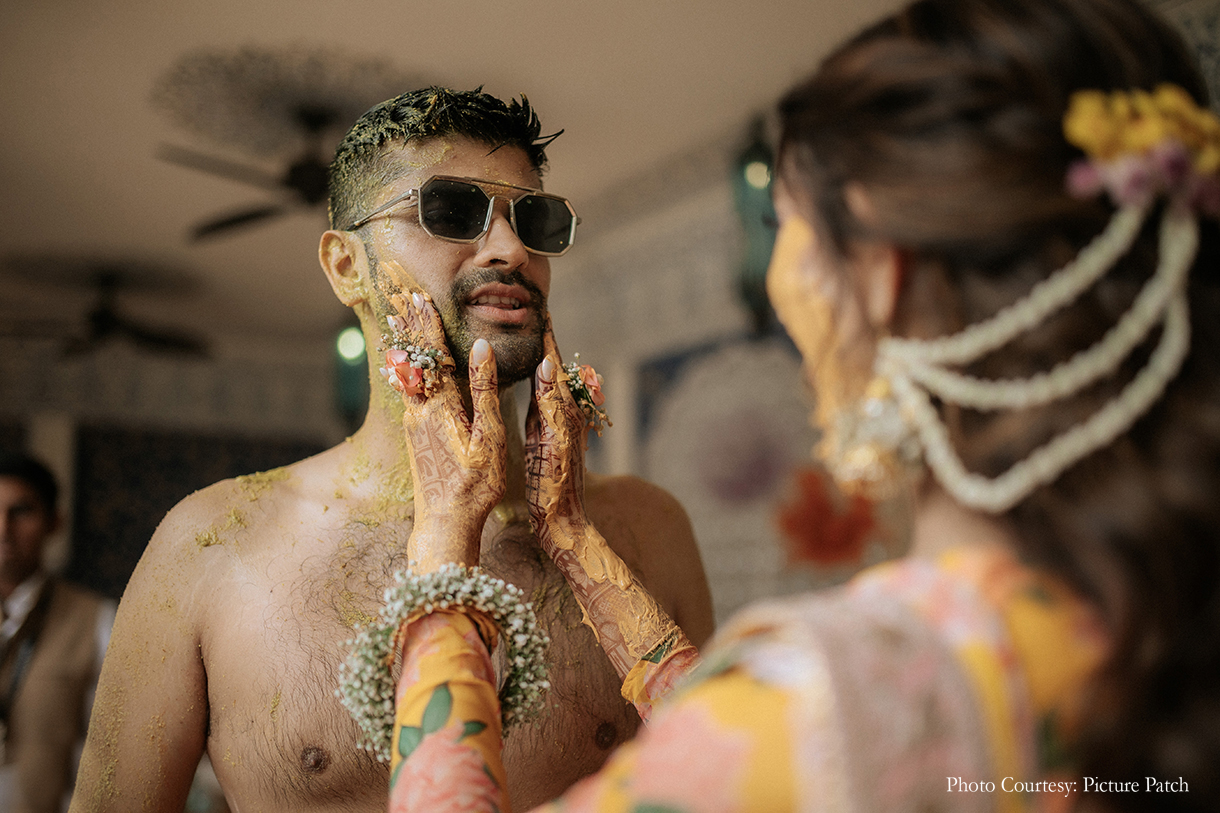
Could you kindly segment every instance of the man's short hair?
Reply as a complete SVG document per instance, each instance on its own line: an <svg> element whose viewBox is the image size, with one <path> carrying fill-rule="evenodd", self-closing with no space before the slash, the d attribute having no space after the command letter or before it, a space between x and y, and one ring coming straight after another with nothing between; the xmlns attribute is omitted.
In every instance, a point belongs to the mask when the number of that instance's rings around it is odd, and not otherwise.
<svg viewBox="0 0 1220 813"><path fill-rule="evenodd" d="M471 91L457 91L437 86L407 92L374 106L353 125L339 145L329 169L328 179L330 224L332 228L343 228L363 215L373 194L398 176L401 166L384 160L386 144L393 141L405 143L449 136L464 136L487 145L493 150L512 145L523 150L536 170L541 174L546 164L545 148L559 133L541 138L541 122L524 95L507 103L483 92L481 87Z"/></svg>
<svg viewBox="0 0 1220 813"><path fill-rule="evenodd" d="M47 515L53 515L57 506L59 488L55 477L49 469L36 459L21 453L0 453L0 477L8 477L20 480L33 490L43 504Z"/></svg>

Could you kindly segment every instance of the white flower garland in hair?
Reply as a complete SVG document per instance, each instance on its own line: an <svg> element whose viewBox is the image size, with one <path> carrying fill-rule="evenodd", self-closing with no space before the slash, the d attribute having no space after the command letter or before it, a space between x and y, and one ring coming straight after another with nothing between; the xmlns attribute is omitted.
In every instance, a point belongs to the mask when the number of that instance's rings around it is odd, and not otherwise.
<svg viewBox="0 0 1220 813"><path fill-rule="evenodd" d="M1220 218L1220 120L1179 87L1164 83L1153 90L1074 92L1063 122L1065 139L1084 153L1068 170L1067 187L1072 196L1087 199L1106 192L1117 208L1106 229L1069 264L1038 285L1026 297L991 318L947 337L929 340L887 338L879 343L875 367L879 379L888 381L908 433L901 440L917 439L925 461L946 489L962 503L995 513L1009 509L1040 485L1053 481L1067 468L1120 435L1153 405L1179 370L1189 349L1190 326L1186 293L1188 273L1199 247L1197 212ZM1156 201L1166 201L1160 225L1158 268L1131 306L1099 342L1051 370L1026 379L982 380L946 368L969 364L1044 323L1048 317L1071 304L1129 251ZM1046 405L1075 394L1110 374L1160 323L1163 333L1147 364L1118 395L1083 422L1063 432L993 479L966 471L931 400L982 410L1019 409Z"/></svg>
<svg viewBox="0 0 1220 813"><path fill-rule="evenodd" d="M908 376L933 394L952 403L981 410L1018 409L1039 406L1074 394L1115 371L1130 352L1145 339L1155 325L1163 320L1169 300L1183 289L1197 246L1197 223L1187 211L1167 212L1161 223L1160 260L1156 274L1147 282L1130 308L1101 341L1051 370L1023 380L986 381L953 372L909 352L904 359ZM1057 308L1047 308L1042 295L1053 289L1044 283L1014 307L977 327L988 327L990 322L1018 310L1042 312L1043 318ZM1060 277L1097 276L1095 271L1082 262L1059 271L1045 283L1060 283ZM958 342L959 358L970 361L980 358L988 349L982 343ZM1066 306L1068 301L1056 302L1058 308ZM1080 259L1092 259L1082 252Z"/></svg>
<svg viewBox="0 0 1220 813"><path fill-rule="evenodd" d="M450 562L432 573L416 574L404 570L395 574L395 584L387 589L379 620L366 627L347 643L353 648L347 659L340 665L337 695L355 720L360 732L357 744L383 762L390 763L395 710L395 686L390 667L397 655L393 648L396 631L411 616L454 607L468 607L488 615L496 624L505 643L508 669L500 694L502 724L506 729L537 714L544 706L544 693L550 688L545 657L550 637L540 627L532 607L520 589L475 567L470 569Z"/></svg>
<svg viewBox="0 0 1220 813"><path fill-rule="evenodd" d="M924 365L967 364L1008 343L1021 334L1041 324L1052 314L1070 304L1099 279L1132 247L1146 216L1147 207L1129 206L1117 211L1104 230L1085 247L1073 261L1034 287L1025 298L1009 306L990 318L949 336L926 340L887 338L884 342L884 356L902 362Z"/></svg>
<svg viewBox="0 0 1220 813"><path fill-rule="evenodd" d="M1090 283L1100 277L1116 259L1109 244L1124 242L1128 227L1137 230L1145 214L1145 207L1126 207L1117 211L1108 229L1069 266L1054 274L1022 300L991 319L946 338L929 341L886 339L878 345L877 373L889 379L896 397L921 440L926 461L945 489L964 504L990 512L1006 511L1039 486L1052 481L1071 465L1116 438L1152 406L1178 371L1189 349L1189 320L1185 291L1188 272L1198 247L1198 223L1193 213L1182 206L1168 205L1161 221L1158 269L1117 324L1097 343L1051 371L1021 380L986 381L945 370L943 363L971 363L1072 302ZM968 472L954 450L930 395L937 395L943 402L981 409L1019 409L1048 403L1074 394L1112 372L1157 324L1164 324L1162 336L1147 365L1121 393L1084 422L1062 433L994 479Z"/></svg>

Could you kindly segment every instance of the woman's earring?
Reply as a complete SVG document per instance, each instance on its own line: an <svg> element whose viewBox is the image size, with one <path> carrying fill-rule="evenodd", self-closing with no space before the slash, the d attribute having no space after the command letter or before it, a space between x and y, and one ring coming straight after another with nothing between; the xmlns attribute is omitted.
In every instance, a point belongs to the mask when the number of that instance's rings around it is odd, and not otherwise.
<svg viewBox="0 0 1220 813"><path fill-rule="evenodd" d="M818 445L817 454L842 490L849 494L859 494L875 501L885 500L896 496L910 480L912 474L921 470L921 447L916 433L907 421L887 379L877 376L867 385L864 395L852 405L837 412Z"/></svg>

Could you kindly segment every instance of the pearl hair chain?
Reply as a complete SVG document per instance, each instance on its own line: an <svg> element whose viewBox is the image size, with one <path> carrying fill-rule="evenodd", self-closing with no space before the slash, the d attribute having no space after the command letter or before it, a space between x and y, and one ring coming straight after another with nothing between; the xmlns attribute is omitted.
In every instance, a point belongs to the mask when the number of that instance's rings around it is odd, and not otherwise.
<svg viewBox="0 0 1220 813"><path fill-rule="evenodd" d="M1053 481L1067 468L1127 430L1157 400L1181 366L1189 348L1189 318L1185 291L1187 275L1198 246L1198 223L1193 213L1185 207L1167 205L1160 225L1158 269L1120 320L1099 342L1051 370L1026 379L989 381L950 371L944 366L968 364L1011 341L1017 336L1042 324L1049 316L1072 303L1130 249L1146 217L1148 206L1131 205L1118 209L1107 228L1068 265L1034 288L1026 297L991 318L947 337L925 340L886 338L878 346L876 372L890 381L896 398L921 441L926 461L944 487L962 503L990 512L1006 511L1040 485ZM1124 358L1159 324L1163 324L1162 336L1149 361L1121 393L1082 423L1060 434L994 480L967 471L953 447L931 398L933 394L945 402L982 410L1019 409L1044 405L1075 394L1116 370Z"/></svg>

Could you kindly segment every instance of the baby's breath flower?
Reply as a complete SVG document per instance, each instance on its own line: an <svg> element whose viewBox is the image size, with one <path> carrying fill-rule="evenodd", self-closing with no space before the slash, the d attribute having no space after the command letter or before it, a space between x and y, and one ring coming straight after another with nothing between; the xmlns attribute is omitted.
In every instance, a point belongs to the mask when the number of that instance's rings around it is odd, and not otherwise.
<svg viewBox="0 0 1220 813"><path fill-rule="evenodd" d="M360 732L357 745L389 764L394 722L394 687L390 667L395 633L403 622L420 608L430 613L433 607L466 606L486 614L502 629L522 630L516 634L503 636L509 668L500 695L502 723L505 729L538 713L543 708L543 692L549 688L545 655L549 640L520 588L493 578L477 567L469 569L450 563L431 573L417 575L404 570L395 574L395 584L386 590L380 618L347 643L353 648L347 659L340 665L337 695L356 721Z"/></svg>

